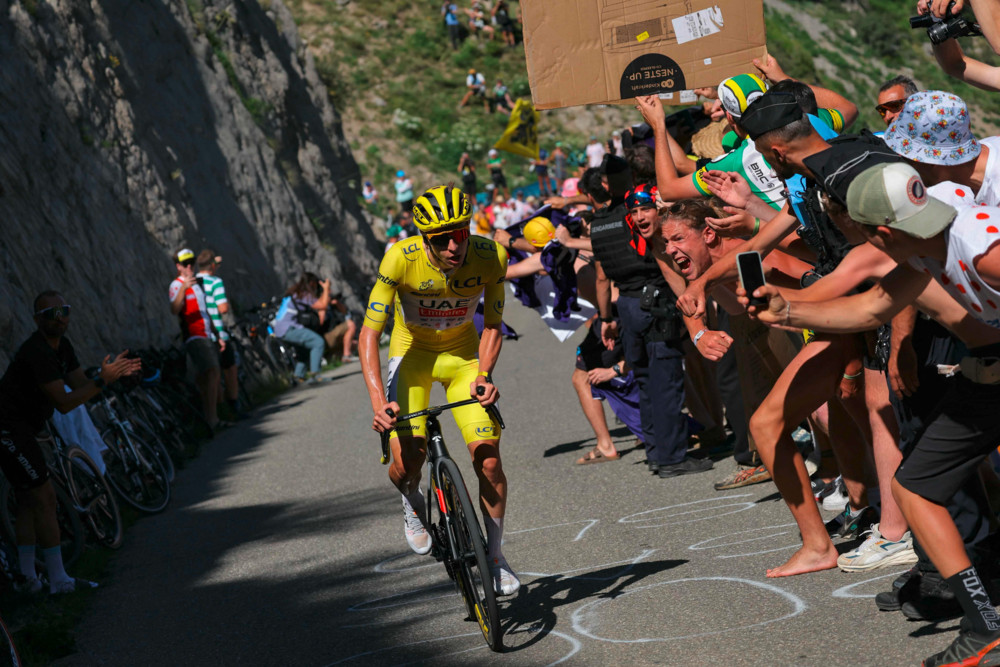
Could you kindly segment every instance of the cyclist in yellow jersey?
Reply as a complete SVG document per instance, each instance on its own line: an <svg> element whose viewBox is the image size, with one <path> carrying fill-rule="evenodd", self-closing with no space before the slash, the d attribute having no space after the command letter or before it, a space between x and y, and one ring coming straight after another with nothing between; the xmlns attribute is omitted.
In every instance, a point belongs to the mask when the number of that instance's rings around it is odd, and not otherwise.
<svg viewBox="0 0 1000 667"><path fill-rule="evenodd" d="M413 220L421 235L398 242L384 256L369 300L359 340L359 356L374 415L373 428L380 433L392 429L390 478L402 494L406 538L412 550L423 555L431 549L431 538L425 527L425 501L418 484L426 454L425 419L418 419L398 426L387 410L397 415L427 408L431 385L435 380L445 386L449 403L473 396L480 402L452 410L470 452L479 483L480 501L487 532L487 547L496 594L511 595L521 584L501 552L507 485L499 453L500 430L484 409L500 397L490 378L501 348L501 320L504 303L504 283L508 261L506 250L490 239L470 236L471 205L465 194L450 186L436 186L414 201ZM383 385L378 342L391 308L396 322L390 339L387 386ZM485 328L479 337L472 320L481 296L485 296Z"/></svg>

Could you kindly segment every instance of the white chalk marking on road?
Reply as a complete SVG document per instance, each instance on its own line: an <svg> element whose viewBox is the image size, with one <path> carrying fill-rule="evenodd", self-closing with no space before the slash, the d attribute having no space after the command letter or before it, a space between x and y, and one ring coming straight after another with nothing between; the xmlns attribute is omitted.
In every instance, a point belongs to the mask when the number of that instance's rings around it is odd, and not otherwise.
<svg viewBox="0 0 1000 667"><path fill-rule="evenodd" d="M431 639L416 641L373 650L354 655L329 664L329 667L376 654L423 644L467 637L481 636L481 632L472 632ZM550 630L546 633L566 640L570 645L570 651L564 656L553 662L549 663L546 667L552 667L568 660L578 653L582 647L581 642L570 635L554 630ZM437 653L431 658L423 658L413 661L401 663L395 663L394 667L403 667L421 663L447 656L454 656L481 650L489 648L484 644L473 647L446 653ZM516 631L509 634L518 634L538 630L537 626ZM343 627L362 627L360 626L340 626Z"/></svg>
<svg viewBox="0 0 1000 667"><path fill-rule="evenodd" d="M506 531L507 536L516 534L532 532L553 528L578 524L583 523L587 524L577 535L573 540L575 542L580 541L584 535L588 530L600 521L596 519L588 519L562 523L539 527L510 531ZM507 543L505 538L504 543Z"/></svg>
<svg viewBox="0 0 1000 667"><path fill-rule="evenodd" d="M599 581L610 580L618 578L628 571L637 564L654 553L657 549L647 549L634 558L629 560L618 561L597 565L582 567L554 573L545 573L521 571L522 575L541 578L559 576L584 571L593 571L616 565L625 565L626 567L614 574L606 577L594 577L578 576L573 578L579 579Z"/></svg>
<svg viewBox="0 0 1000 667"><path fill-rule="evenodd" d="M807 609L807 604L799 597L773 584L746 579L730 577L693 577L662 582L627 590L615 599L620 599L628 595L651 588L680 583L704 581L721 581L745 584L771 592L783 597L794 605L792 611L780 617L751 624L718 630L679 636L630 639L616 639L601 637L588 630L584 625L585 617L598 607L608 602L607 598L590 601L572 612L571 618L573 630L579 634L595 640L611 643L642 643L675 641L715 635L737 630L744 630L786 620L799 615Z"/></svg>
<svg viewBox="0 0 1000 667"><path fill-rule="evenodd" d="M451 581L436 585L407 591L389 596L368 600L351 606L347 608L347 612L360 612L376 610L423 603L439 599L450 597L459 597L457 590L447 594L374 606L365 606L384 601L391 600L424 592L436 590L444 588L453 588Z"/></svg>
<svg viewBox="0 0 1000 667"><path fill-rule="evenodd" d="M735 495L721 496L653 509L628 515L619 519L618 523L642 523L648 521L659 521L661 522L638 526L638 528L653 528L702 521L748 510L756 506L755 502L751 501L720 504L714 504L724 501L751 496L753 494L737 494ZM711 502L712 506L685 511L667 515L662 517L656 517L636 518L673 509L687 507ZM711 512L710 516L666 523L663 520L704 512ZM719 508L737 507L738 509L718 513Z"/></svg>
<svg viewBox="0 0 1000 667"><path fill-rule="evenodd" d="M900 570L900 571L869 578L839 588L832 592L832 597L847 599L854 599L875 598L876 594L866 595L856 594L849 592L852 588L871 582L883 579L897 577L909 570Z"/></svg>
<svg viewBox="0 0 1000 667"><path fill-rule="evenodd" d="M769 530L776 530L790 527L798 525L794 523L783 524L772 526L767 526L746 530L733 532L699 542L688 547L689 550L703 550L714 549L743 544L756 541L765 540L791 532L787 530L784 530L756 537L708 546L702 546L713 542L738 535L749 533L754 533Z"/></svg>
<svg viewBox="0 0 1000 667"><path fill-rule="evenodd" d="M387 573L406 572L423 568L434 567L437 563L435 560L428 558L422 560L430 561L417 565L400 568L389 568L388 564L397 560L408 557L415 554L411 552L406 552L388 558L380 562L374 566L374 571L380 573Z"/></svg>

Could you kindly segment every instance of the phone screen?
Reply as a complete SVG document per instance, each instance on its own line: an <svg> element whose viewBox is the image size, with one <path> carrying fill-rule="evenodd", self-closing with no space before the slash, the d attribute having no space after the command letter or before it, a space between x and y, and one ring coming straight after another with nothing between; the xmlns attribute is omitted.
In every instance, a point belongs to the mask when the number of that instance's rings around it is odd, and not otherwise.
<svg viewBox="0 0 1000 667"><path fill-rule="evenodd" d="M746 292L750 300L750 305L758 306L767 305L767 299L752 296L754 290L766 284L760 254L756 251L739 253L737 257L737 263L741 285Z"/></svg>

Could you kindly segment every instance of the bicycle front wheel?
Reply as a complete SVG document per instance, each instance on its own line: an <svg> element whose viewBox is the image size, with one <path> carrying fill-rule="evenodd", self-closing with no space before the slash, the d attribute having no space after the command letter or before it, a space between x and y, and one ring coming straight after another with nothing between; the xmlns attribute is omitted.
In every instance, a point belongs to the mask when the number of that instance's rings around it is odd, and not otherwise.
<svg viewBox="0 0 1000 667"><path fill-rule="evenodd" d="M102 437L113 455L108 457L106 478L124 501L139 510L149 513L155 513L164 509L170 500L170 486L167 480L167 473L151 448L135 435L126 433L121 427L111 427L102 432Z"/></svg>
<svg viewBox="0 0 1000 667"><path fill-rule="evenodd" d="M456 582L465 602L471 618L477 622L489 647L494 651L502 651L502 632L492 578L486 554L485 542L478 518L457 465L451 460L445 459L440 461L438 469L438 479L450 517L449 525L449 535L458 558L454 565Z"/></svg>
<svg viewBox="0 0 1000 667"><path fill-rule="evenodd" d="M89 529L99 543L113 549L119 548L123 540L123 527L121 515L112 490L92 459L81 448L73 446L67 449L64 455L68 461L67 471L69 488Z"/></svg>

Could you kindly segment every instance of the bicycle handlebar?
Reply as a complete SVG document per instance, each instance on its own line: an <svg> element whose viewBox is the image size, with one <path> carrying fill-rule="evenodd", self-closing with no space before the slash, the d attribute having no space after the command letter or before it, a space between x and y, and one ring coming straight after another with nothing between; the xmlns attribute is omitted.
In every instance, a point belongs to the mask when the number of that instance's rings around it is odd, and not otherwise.
<svg viewBox="0 0 1000 667"><path fill-rule="evenodd" d="M439 416L443 411L479 402L477 398L470 398L464 400L432 407L397 417L397 423L424 416ZM381 433L381 454L380 463L384 465L389 462L389 443L391 431L387 430ZM485 407L486 412L500 425L501 430L505 429L505 425L496 404ZM481 385L477 391L480 396L486 391ZM394 416L393 410L387 408L386 412L390 417Z"/></svg>

